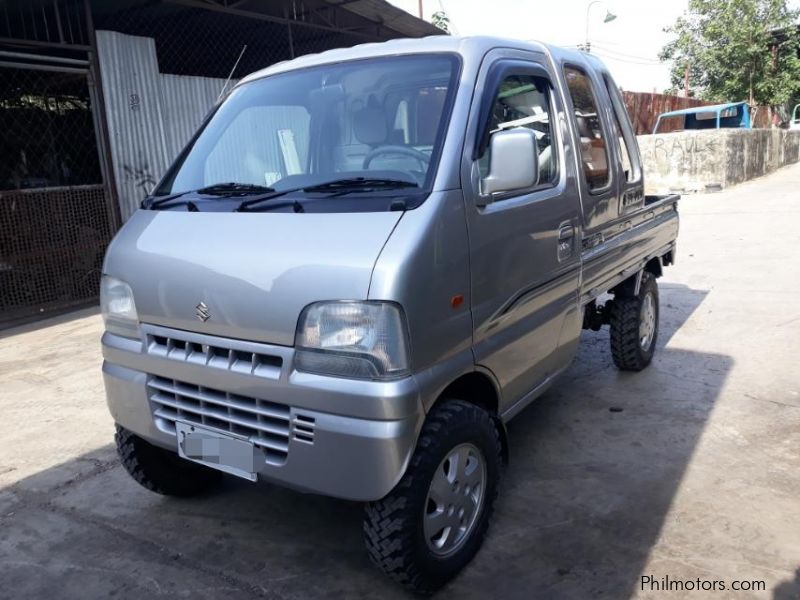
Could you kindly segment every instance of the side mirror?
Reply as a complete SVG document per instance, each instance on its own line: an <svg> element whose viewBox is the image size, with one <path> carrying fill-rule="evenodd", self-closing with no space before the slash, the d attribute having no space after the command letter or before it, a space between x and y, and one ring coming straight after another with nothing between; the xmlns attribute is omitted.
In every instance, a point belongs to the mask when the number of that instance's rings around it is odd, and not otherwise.
<svg viewBox="0 0 800 600"><path fill-rule="evenodd" d="M497 192L501 192L527 188L533 186L538 180L538 157L537 146L534 132L528 128L516 127L516 128L495 132L490 139L490 157L489 174L481 180L481 194L487 196Z"/></svg>

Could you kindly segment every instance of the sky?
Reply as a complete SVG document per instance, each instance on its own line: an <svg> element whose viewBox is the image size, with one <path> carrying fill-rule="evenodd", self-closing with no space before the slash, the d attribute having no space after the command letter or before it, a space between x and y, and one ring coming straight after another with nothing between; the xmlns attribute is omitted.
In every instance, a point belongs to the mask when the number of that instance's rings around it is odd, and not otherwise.
<svg viewBox="0 0 800 600"><path fill-rule="evenodd" d="M671 37L662 30L672 24L686 10L687 0L610 0L592 4L589 13L589 38L592 44L592 51L605 62L618 84L626 90L643 92L662 91L670 87L669 66L658 61L658 53ZM559 0L555 1L529 0L423 0L424 17L429 20L432 13L443 9L450 16L451 28L456 35L489 35L547 42L564 46L576 46L583 43L586 37L586 17L589 0ZM393 4L413 14L418 15L418 0L388 0ZM612 21L603 23L608 10L618 17Z"/></svg>

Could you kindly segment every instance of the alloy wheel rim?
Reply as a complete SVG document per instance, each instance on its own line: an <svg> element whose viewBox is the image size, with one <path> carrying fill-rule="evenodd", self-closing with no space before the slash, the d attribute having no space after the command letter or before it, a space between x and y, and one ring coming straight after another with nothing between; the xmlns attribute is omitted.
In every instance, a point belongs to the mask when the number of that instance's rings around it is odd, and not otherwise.
<svg viewBox="0 0 800 600"><path fill-rule="evenodd" d="M437 467L431 482L425 504L423 518L423 528L426 542L431 552L438 556L446 556L452 554L462 547L474 529L483 506L486 488L487 474L486 462L480 450L474 444L464 443L453 448Z"/></svg>
<svg viewBox="0 0 800 600"><path fill-rule="evenodd" d="M647 293L644 298L642 304L640 320L639 333L640 345L643 351L648 351L652 343L656 325L656 315L655 302L652 293Z"/></svg>

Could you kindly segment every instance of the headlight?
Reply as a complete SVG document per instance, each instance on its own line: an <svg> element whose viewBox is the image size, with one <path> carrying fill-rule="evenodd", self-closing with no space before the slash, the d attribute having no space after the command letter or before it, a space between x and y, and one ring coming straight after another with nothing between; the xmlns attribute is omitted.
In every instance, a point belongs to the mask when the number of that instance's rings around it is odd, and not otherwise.
<svg viewBox="0 0 800 600"><path fill-rule="evenodd" d="M356 302L343 301L339 302L322 302L309 305L300 316L296 338L296 368L300 371L359 379L392 379L407 375L410 370L405 320L401 308L394 303L379 301Z"/></svg>
<svg viewBox="0 0 800 600"><path fill-rule="evenodd" d="M101 279L100 294L100 304L106 330L116 334L128 337L139 337L138 323L138 317L131 288L128 284L116 278L104 275Z"/></svg>

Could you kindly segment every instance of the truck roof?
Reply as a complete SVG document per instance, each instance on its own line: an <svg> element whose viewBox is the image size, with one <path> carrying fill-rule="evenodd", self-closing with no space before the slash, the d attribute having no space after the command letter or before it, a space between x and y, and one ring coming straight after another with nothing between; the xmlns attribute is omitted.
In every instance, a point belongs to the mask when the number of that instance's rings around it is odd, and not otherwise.
<svg viewBox="0 0 800 600"><path fill-rule="evenodd" d="M603 63L595 56L573 49L564 48L540 42L485 36L460 36L439 35L420 38L403 38L377 43L367 43L345 48L332 49L319 53L304 55L294 59L277 63L248 75L238 82L243 83L271 75L295 69L379 56L426 53L433 52L452 52L461 55L465 62L472 60L481 60L486 51L496 48L503 48L536 51L568 59L573 62L589 66L599 66Z"/></svg>

